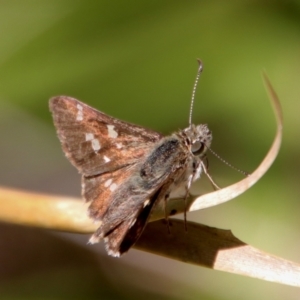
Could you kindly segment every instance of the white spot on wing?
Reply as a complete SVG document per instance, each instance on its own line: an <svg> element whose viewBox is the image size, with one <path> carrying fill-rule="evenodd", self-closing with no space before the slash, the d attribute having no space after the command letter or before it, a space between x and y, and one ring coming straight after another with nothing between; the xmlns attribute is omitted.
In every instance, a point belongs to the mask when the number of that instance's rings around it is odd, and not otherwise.
<svg viewBox="0 0 300 300"><path fill-rule="evenodd" d="M117 149L121 149L122 148L122 144L120 143L116 143L116 147Z"/></svg>
<svg viewBox="0 0 300 300"><path fill-rule="evenodd" d="M90 141L94 139L94 134L92 133L85 133L85 139L86 141Z"/></svg>
<svg viewBox="0 0 300 300"><path fill-rule="evenodd" d="M104 184L105 187L109 187L111 185L112 181L111 177L110 179L107 180Z"/></svg>
<svg viewBox="0 0 300 300"><path fill-rule="evenodd" d="M135 223L136 222L136 218L132 220L129 226L130 229Z"/></svg>
<svg viewBox="0 0 300 300"><path fill-rule="evenodd" d="M110 162L110 158L106 157L108 156L103 156L103 158L106 163L109 162Z"/></svg>
<svg viewBox="0 0 300 300"><path fill-rule="evenodd" d="M118 185L116 183L112 183L109 188L111 192L112 190L112 192L115 191Z"/></svg>
<svg viewBox="0 0 300 300"><path fill-rule="evenodd" d="M90 238L88 243L90 244L94 244L99 242L101 239L101 238L97 236L95 234L90 237L92 238Z"/></svg>
<svg viewBox="0 0 300 300"><path fill-rule="evenodd" d="M107 125L108 131L108 135L110 138L114 138L118 137L118 133L119 132L115 131L114 127L116 126L112 125Z"/></svg>
<svg viewBox="0 0 300 300"><path fill-rule="evenodd" d="M108 244L106 243L108 243L108 239L105 241L106 245L105 243L105 248L108 254L109 255L115 257L120 257L120 252L110 249Z"/></svg>
<svg viewBox="0 0 300 300"><path fill-rule="evenodd" d="M108 236L107 238L106 236L104 239L105 244L105 248L109 256L110 255L116 257L120 257L120 252L110 249L109 240Z"/></svg>
<svg viewBox="0 0 300 300"><path fill-rule="evenodd" d="M82 121L83 119L83 106L79 104L76 105L78 106L76 106L78 110L77 113L76 120L78 121Z"/></svg>
<svg viewBox="0 0 300 300"><path fill-rule="evenodd" d="M144 206L143 204L144 207L150 204L150 200L148 199L144 201Z"/></svg>
<svg viewBox="0 0 300 300"><path fill-rule="evenodd" d="M95 152L99 151L101 147L100 144L99 140L98 139L94 139L90 142L92 143L92 147Z"/></svg>

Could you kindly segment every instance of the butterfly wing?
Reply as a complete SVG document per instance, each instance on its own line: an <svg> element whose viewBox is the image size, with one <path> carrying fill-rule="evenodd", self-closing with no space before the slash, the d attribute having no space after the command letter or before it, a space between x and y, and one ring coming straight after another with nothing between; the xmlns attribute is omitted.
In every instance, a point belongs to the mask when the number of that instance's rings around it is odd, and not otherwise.
<svg viewBox="0 0 300 300"><path fill-rule="evenodd" d="M91 239L92 244L100 239L104 239L108 253L117 256L128 250L136 241L144 228L153 207L169 190L173 182L180 176L177 170L183 170L178 158L185 162L180 149L180 143L176 138L162 139L161 134L116 119L96 110L77 100L69 97L62 96L50 99L50 106L59 138L67 157L83 176L82 180L83 194L86 200L91 203L89 209L90 216L95 220L101 221L100 226Z"/></svg>
<svg viewBox="0 0 300 300"><path fill-rule="evenodd" d="M153 207L157 204L159 199L163 194L164 189L165 185L164 185L156 191L148 200L141 201L137 209L139 210L131 211L127 214L126 218L121 221L118 225L111 230L106 233L108 234L104 237L105 245L106 249L109 254L113 256L119 256L128 251L135 243L138 239L142 233L146 225ZM94 239L98 240L98 235L103 233L104 226L100 226L98 230L94 234L91 239L92 242ZM128 211L128 207L126 207L126 211Z"/></svg>
<svg viewBox="0 0 300 300"><path fill-rule="evenodd" d="M174 186L181 182L186 170L186 165L189 160L184 147L176 136L172 136L162 139L152 150L143 161L136 165L130 175L125 177L126 179L116 183L114 187L115 191L107 201L109 201L108 207L105 206L105 212L100 212L103 215L99 215L99 206L96 199L90 206L90 212L93 217L102 221L99 227L91 239L91 243L104 239L107 251L110 255L119 256L130 248L137 240L141 234L148 220L153 207L163 199L167 199ZM111 187L115 182L111 178L107 178ZM101 181L102 175L92 179L96 181ZM86 177L85 182L87 183L90 179Z"/></svg>
<svg viewBox="0 0 300 300"><path fill-rule="evenodd" d="M89 106L73 98L64 96L60 96L50 99L50 109L53 115L54 123L57 129L58 136L61 142L64 152L73 165L78 169L80 173L86 176L92 176L114 171L134 164L141 159L153 144L163 137L160 134L142 127L118 120L92 108Z"/></svg>
<svg viewBox="0 0 300 300"><path fill-rule="evenodd" d="M137 176L133 176L132 179L121 185L115 193L109 199L110 204L106 208L106 210L101 219L100 226L90 239L90 243L95 243L103 239L104 239L107 253L114 256L119 256L128 250L137 240L141 234L149 218L152 209L156 203L164 182L161 182L158 188L154 185L151 189L141 190L140 184L138 183ZM95 205L96 201L90 205L90 213L93 214L99 215L98 205ZM138 189L138 192L133 193L132 191Z"/></svg>

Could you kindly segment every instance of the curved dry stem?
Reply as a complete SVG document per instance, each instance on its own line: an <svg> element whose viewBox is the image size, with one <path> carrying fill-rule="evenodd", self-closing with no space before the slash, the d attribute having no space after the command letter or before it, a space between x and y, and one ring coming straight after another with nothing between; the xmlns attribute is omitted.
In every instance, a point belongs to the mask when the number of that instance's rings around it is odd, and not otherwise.
<svg viewBox="0 0 300 300"><path fill-rule="evenodd" d="M188 211L192 211L214 206L233 199L247 190L252 186L263 176L273 163L276 158L280 148L282 137L282 132L283 120L281 106L278 98L266 74L263 73L264 82L270 98L272 104L276 119L277 127L276 135L271 147L263 161L253 173L241 181L222 189L199 197L195 197L191 199L192 203Z"/></svg>

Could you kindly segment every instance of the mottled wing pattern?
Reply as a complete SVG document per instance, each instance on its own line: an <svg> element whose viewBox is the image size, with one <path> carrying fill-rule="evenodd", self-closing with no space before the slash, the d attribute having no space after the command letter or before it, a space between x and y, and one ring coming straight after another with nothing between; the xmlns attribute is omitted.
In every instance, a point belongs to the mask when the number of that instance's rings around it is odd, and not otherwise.
<svg viewBox="0 0 300 300"><path fill-rule="evenodd" d="M110 173L106 173L95 176L88 177L82 176L82 194L86 201L90 202L89 211L89 216L96 220L101 220L103 216L111 204L114 197L115 191L124 181L128 176L132 176L132 173L135 168L121 168L123 169L116 170ZM115 211L119 208L115 207ZM128 199L123 199L124 202Z"/></svg>
<svg viewBox="0 0 300 300"><path fill-rule="evenodd" d="M125 176L124 181L117 185L114 193L109 201L109 205L101 217L102 223L91 239L92 243L104 238L107 250L110 255L118 256L125 252L136 242L143 230L147 222L153 206L162 199L167 199L171 191L176 183L181 182L186 170L186 165L188 161L187 154L183 152L184 148L176 136L172 136L164 139L156 145L152 152L150 152L144 160L140 162L129 176ZM96 218L99 214L96 200L91 205L91 212L95 214ZM112 185L111 178L106 178ZM100 176L95 180L101 180Z"/></svg>
<svg viewBox="0 0 300 300"><path fill-rule="evenodd" d="M66 155L71 162L79 171L83 175L82 179L83 195L86 201L90 202L89 213L93 219L102 221L100 227L91 240L105 238L108 253L116 255L122 253L121 248L128 250L128 245L132 245L136 240L144 227L153 204L151 200L144 211L144 203L158 187L141 191L136 191L131 195L130 190L135 184L128 186L128 180L137 172L140 165L147 157L154 145L163 137L159 133L118 120L98 111L79 101L69 97L61 96L50 99L50 108L61 144ZM139 228L132 226L133 220L143 226ZM134 236L128 241L124 241L126 234ZM132 227L131 232L127 231Z"/></svg>
<svg viewBox="0 0 300 300"><path fill-rule="evenodd" d="M138 206L138 210L132 211L132 215L127 217L126 219L117 226L117 230L111 230L105 239L105 243L106 249L109 254L113 256L119 256L130 249L135 243L138 239L142 233L148 221L152 209L158 202L159 197L163 195L159 192L161 192L162 188L159 188L149 199L145 205L145 201L141 201ZM103 228L100 227L93 237L96 237L98 232Z"/></svg>
<svg viewBox="0 0 300 300"><path fill-rule="evenodd" d="M50 99L50 109L53 115L55 126L64 151L66 155L73 165L78 169L80 173L86 176L93 176L108 172L112 172L134 164L140 159L145 156L145 152L149 151L153 144L163 137L160 134L142 127L118 120L92 108L89 106L73 98L64 96L60 96Z"/></svg>
<svg viewBox="0 0 300 300"><path fill-rule="evenodd" d="M144 186L147 179L141 179L138 167L131 170L119 170L112 174L104 174L88 178L83 177L85 196L94 198L89 208L90 216L96 220L101 220L100 226L90 240L91 244L103 239L106 245L106 249L109 254L114 256L118 256L125 252L136 242L143 230L148 220L151 211L157 200L163 187L166 187L168 174L163 174L155 183L145 190ZM113 191L110 190L113 186Z"/></svg>
<svg viewBox="0 0 300 300"><path fill-rule="evenodd" d="M101 221L99 227L90 240L93 244L99 240L104 239L108 253L115 256L119 256L133 245L143 231L153 207L159 200L169 195L172 189L174 182L178 182L186 169L187 153L176 135L162 139L161 135L153 131L115 119L86 105L73 98L63 96L50 99L50 109L53 115L55 125L64 151L71 162L79 171L83 175L82 179L83 193L86 201L90 202L89 213L93 219Z"/></svg>

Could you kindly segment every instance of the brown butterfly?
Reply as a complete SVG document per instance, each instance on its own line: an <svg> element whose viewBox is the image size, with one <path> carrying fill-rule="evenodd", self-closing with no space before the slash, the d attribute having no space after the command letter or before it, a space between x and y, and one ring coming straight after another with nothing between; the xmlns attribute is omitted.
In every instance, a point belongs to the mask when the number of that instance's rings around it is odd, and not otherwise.
<svg viewBox="0 0 300 300"><path fill-rule="evenodd" d="M73 98L64 96L60 96L50 99L50 107L59 138L66 156L82 175L82 195L89 204L89 216L100 223L99 227L90 240L91 244L103 239L108 253L114 256L118 256L127 251L137 240L141 234L148 220L153 207L162 200L167 201L174 190L184 188L186 198L192 182L198 178L205 167L203 160L204 155L212 140L212 134L206 125L191 125L191 115L189 127L165 137L154 131L116 119L89 106ZM193 103L196 87L202 68L201 62L193 90L192 103Z"/></svg>

